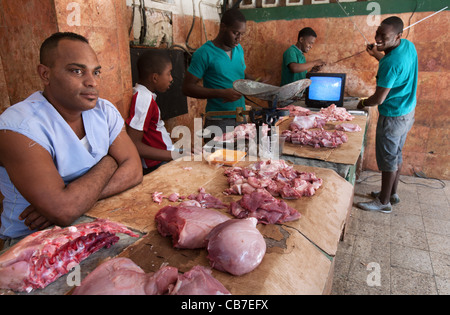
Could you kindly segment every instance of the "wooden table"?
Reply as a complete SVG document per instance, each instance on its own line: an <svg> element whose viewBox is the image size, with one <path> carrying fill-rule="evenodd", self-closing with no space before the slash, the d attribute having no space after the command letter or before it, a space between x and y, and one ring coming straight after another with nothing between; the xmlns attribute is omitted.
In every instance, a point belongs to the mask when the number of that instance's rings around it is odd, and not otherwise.
<svg viewBox="0 0 450 315"><path fill-rule="evenodd" d="M298 145L290 143L286 143L283 150L281 158L295 164L313 166L331 169L335 171L354 185L356 166L364 151L365 141L365 136L368 118L366 114L355 115L355 119L349 123L360 125L362 132L346 132L349 141L336 148L316 148L306 145ZM288 129L294 118L292 117L285 120L279 125L280 133ZM332 131L335 129L335 125L341 124L343 122L328 122L324 128L325 130Z"/></svg>
<svg viewBox="0 0 450 315"><path fill-rule="evenodd" d="M280 225L257 225L265 238L267 245L267 252L260 266L250 273L239 277L213 270L213 276L223 283L232 294L325 294L330 292L334 260L342 231L349 214L353 200L353 186L347 182L331 170L301 166L293 166L300 171L314 172L325 181L315 196L285 201L292 207L297 209L302 215L300 220ZM227 203L233 200L240 200L242 196L225 196L222 192L229 188L223 167L211 166L204 162L179 162L175 161L144 177L142 184L117 196L99 202L87 215L96 218L105 218L122 223L146 235L119 255L130 258L147 272L157 271L163 263L179 268L179 272L185 272L198 264L208 266L207 250L179 250L172 247L171 239L162 237L157 231L154 216L160 208L171 203L166 198L160 206L151 200L153 192L161 192L167 196L175 192L185 195L196 193L201 186L208 192ZM241 162L238 166L246 166L251 162Z"/></svg>

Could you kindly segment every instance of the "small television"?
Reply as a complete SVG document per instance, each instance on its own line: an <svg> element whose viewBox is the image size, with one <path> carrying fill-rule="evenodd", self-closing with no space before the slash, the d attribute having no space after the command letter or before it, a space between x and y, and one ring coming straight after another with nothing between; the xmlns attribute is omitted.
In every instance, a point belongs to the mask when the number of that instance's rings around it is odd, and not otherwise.
<svg viewBox="0 0 450 315"><path fill-rule="evenodd" d="M326 108L333 104L334 104L338 107L343 107L344 103L344 95L346 79L346 74L342 73L307 73L307 79L311 79L312 83L306 91L306 100L305 102L307 107L316 108Z"/></svg>

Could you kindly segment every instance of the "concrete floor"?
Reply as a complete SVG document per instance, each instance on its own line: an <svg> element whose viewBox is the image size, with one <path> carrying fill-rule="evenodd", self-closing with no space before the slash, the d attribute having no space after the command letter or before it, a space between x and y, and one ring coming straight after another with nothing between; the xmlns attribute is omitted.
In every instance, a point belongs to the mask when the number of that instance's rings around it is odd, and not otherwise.
<svg viewBox="0 0 450 315"><path fill-rule="evenodd" d="M445 181L446 187L442 189L433 189L422 185L441 187L440 182L412 177L402 176L401 180L409 184L400 182L398 192L402 202L394 207L392 214L373 213L360 210L354 206L345 240L340 243L335 262L335 270L332 294L341 295L450 295L450 181ZM381 188L381 174L370 172L363 172L359 178L366 181L356 184L354 203L371 200L368 194Z"/></svg>

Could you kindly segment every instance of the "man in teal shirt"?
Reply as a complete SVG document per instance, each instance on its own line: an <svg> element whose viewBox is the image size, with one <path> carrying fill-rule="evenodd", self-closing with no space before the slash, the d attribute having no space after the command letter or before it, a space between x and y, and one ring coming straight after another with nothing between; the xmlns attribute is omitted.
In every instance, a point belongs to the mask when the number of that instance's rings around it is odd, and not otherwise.
<svg viewBox="0 0 450 315"><path fill-rule="evenodd" d="M307 71L311 69L315 72L319 71L326 63L322 60L318 59L310 62L306 62L305 54L311 50L316 40L317 35L313 29L308 27L303 29L299 33L297 43L286 50L283 55L282 76L281 86L283 86L306 78Z"/></svg>
<svg viewBox="0 0 450 315"><path fill-rule="evenodd" d="M391 213L393 204L399 203L400 199L397 193L397 188L402 162L402 151L408 133L412 127L414 122L418 76L418 57L414 44L405 39L401 39L404 25L401 19L397 17L390 17L382 22L376 33L376 43L373 48L368 46L368 52L380 61L377 79L377 87L374 95L358 104L359 109L370 106L378 106L379 114L376 136L376 155L378 167L382 173L382 186L380 192L372 192L372 196L376 198L373 202L358 203L358 207L364 210ZM384 51L385 55L380 54Z"/></svg>
<svg viewBox="0 0 450 315"><path fill-rule="evenodd" d="M183 91L185 95L200 99L207 99L206 112L227 111L235 111L239 107L245 108L245 100L243 95L233 89L233 82L242 79L253 79L245 73L246 67L243 48L240 44L241 37L246 31L246 20L243 14L237 9L231 9L224 13L221 21L219 33L215 39L206 43L195 52L192 59L191 64L186 74L183 86ZM226 131L225 126L237 126L235 116L221 116L210 119L205 122L205 126L214 125L221 127L223 131ZM203 79L203 86L199 84Z"/></svg>

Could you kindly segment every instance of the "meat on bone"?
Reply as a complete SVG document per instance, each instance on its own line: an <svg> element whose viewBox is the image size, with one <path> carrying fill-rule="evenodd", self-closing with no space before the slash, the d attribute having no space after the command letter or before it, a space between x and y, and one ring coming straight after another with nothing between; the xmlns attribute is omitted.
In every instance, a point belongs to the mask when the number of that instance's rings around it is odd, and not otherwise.
<svg viewBox="0 0 450 315"><path fill-rule="evenodd" d="M280 196L284 199L298 199L304 196L313 196L323 183L322 179L316 177L315 173L300 172L296 170L291 166L287 165L282 159L278 161L264 161L253 164L245 168L237 167L226 170L225 174L228 178L229 188L224 193L230 195L241 195L250 194L260 189L266 189L272 196L276 197Z"/></svg>
<svg viewBox="0 0 450 315"><path fill-rule="evenodd" d="M0 288L9 289L20 292L30 292L34 289L44 288L61 276L65 274L89 256L104 247L108 248L120 240L115 234L120 233L127 234L133 237L140 237L121 224L104 220L98 220L93 222L76 225L63 229L59 227L34 233L16 244L0 257Z"/></svg>
<svg viewBox="0 0 450 315"><path fill-rule="evenodd" d="M231 218L215 210L192 206L186 206L181 204L181 205L175 207L171 206L164 207L156 214L155 219L159 233L165 237L172 236L173 247L183 249L194 249L206 247L206 237L215 226Z"/></svg>
<svg viewBox="0 0 450 315"><path fill-rule="evenodd" d="M249 218L245 219L233 219L222 223L213 228L207 238L208 243L207 248L208 254L208 258L212 267L220 271L224 271L234 275L239 276L251 272L261 263L266 251L266 244L263 237L256 227L257 223L257 218Z"/></svg>

